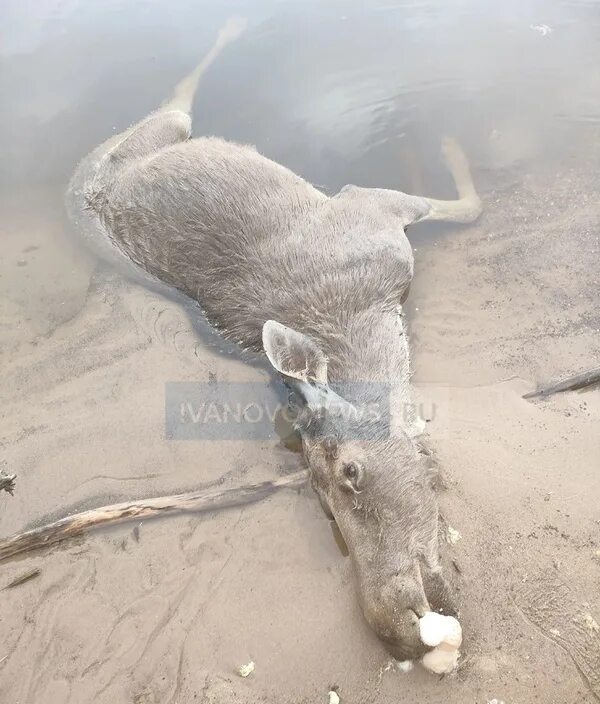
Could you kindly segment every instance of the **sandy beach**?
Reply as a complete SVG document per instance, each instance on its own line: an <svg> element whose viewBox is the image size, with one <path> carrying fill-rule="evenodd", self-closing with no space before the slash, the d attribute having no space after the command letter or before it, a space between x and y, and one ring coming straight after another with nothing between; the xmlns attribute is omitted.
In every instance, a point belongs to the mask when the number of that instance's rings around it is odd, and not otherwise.
<svg viewBox="0 0 600 704"><path fill-rule="evenodd" d="M526 402L521 395L539 384L597 366L600 358L600 254L597 174L566 167L558 172L529 173L521 182L482 194L487 209L478 223L417 246L415 278L408 303L415 383L431 418L426 430L447 486L440 494L442 524L459 532L459 541L444 546L447 568L457 589L465 639L459 672L441 679L417 667L407 675L396 671L359 612L350 568L311 489L284 492L255 505L211 515L187 515L114 527L0 565L0 588L36 567L41 575L1 593L0 699L7 702L71 704L129 702L136 704L255 702L286 704L326 702L328 690L336 689L343 703L444 703L587 704L600 699L600 396L597 389ZM11 198L3 205L2 418L0 458L18 477L14 496L0 495L0 535L5 536L76 510L137 497L168 494L220 482L223 487L276 477L300 468L301 457L283 447L277 434L259 441L173 441L165 437L165 383L173 381L265 381L266 370L220 352L198 336L183 306L98 268L65 236L57 194L34 193L27 212ZM236 669L252 659L255 672L243 680Z"/></svg>

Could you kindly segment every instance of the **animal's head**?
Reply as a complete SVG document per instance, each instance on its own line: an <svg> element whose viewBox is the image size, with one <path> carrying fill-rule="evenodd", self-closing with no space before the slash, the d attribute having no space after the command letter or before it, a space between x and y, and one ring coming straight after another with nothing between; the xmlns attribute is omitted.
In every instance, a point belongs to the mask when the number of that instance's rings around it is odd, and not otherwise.
<svg viewBox="0 0 600 704"><path fill-rule="evenodd" d="M393 655L402 660L419 657L428 650L419 637L418 619L430 610L421 577L421 565L433 554L437 560L437 507L429 475L412 440L401 430L391 431L389 419L380 417L367 390L352 392L350 401L341 389L334 390L328 382L326 354L312 338L273 321L266 321L263 330L263 345L268 358L275 369L282 374L298 409L296 426L302 437L303 451L309 467L312 484L326 513L335 520L346 542L356 570L359 595L365 617Z"/></svg>

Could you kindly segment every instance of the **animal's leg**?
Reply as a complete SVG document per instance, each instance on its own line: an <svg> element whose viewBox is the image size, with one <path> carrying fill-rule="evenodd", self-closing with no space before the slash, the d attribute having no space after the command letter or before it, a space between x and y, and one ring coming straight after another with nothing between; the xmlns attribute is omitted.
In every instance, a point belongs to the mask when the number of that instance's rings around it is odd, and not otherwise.
<svg viewBox="0 0 600 704"><path fill-rule="evenodd" d="M244 21L233 18L228 20L219 33L214 44L200 64L175 87L172 97L164 102L160 108L129 128L105 141L84 158L77 167L68 187L66 197L66 207L71 221L77 230L84 235L89 247L100 257L124 271L131 273L131 263L128 257L119 252L106 238L104 228L91 211L100 209L105 200L107 185L114 183L116 177L122 170L134 167L136 161L152 156L164 148L187 140L191 134L191 119L189 113L200 78L225 46L236 38L244 30Z"/></svg>
<svg viewBox="0 0 600 704"><path fill-rule="evenodd" d="M473 183L467 158L457 141L446 136L442 143L442 150L446 164L453 178L459 196L458 200L441 200L430 198L422 198L430 207L429 212L419 219L423 220L435 220L462 223L469 223L475 221L481 213L482 209L481 202L477 194Z"/></svg>
<svg viewBox="0 0 600 704"><path fill-rule="evenodd" d="M350 198L355 199L366 193L369 199L376 197L381 206L386 207L392 215L398 219L404 229L414 223L426 220L436 220L463 223L470 223L477 219L482 210L481 202L475 190L466 156L457 142L450 138L444 138L442 148L447 166L453 177L459 198L455 200L443 200L407 194L399 191L384 189L363 189L353 186L345 186L335 198Z"/></svg>
<svg viewBox="0 0 600 704"><path fill-rule="evenodd" d="M200 79L225 46L236 39L244 29L245 21L235 17L229 19L220 31L213 45L200 63L184 78L175 86L172 96L163 102L158 109L114 139L107 153L114 165L122 164L123 160L138 159L153 154L162 148L188 139L191 134L191 123L190 112Z"/></svg>
<svg viewBox="0 0 600 704"><path fill-rule="evenodd" d="M184 78L175 86L172 96L163 102L159 109L160 112L173 111L177 110L190 114L193 101L200 79L225 46L237 39L245 29L246 23L244 19L237 17L232 17L227 21L218 34L215 42L202 61Z"/></svg>

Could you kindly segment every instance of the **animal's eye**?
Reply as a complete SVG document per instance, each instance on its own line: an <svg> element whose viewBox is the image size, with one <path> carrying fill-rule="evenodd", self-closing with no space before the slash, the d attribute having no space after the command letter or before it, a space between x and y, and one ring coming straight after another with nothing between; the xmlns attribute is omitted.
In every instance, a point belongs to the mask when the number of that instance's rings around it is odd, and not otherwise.
<svg viewBox="0 0 600 704"><path fill-rule="evenodd" d="M358 474L358 466L354 461L349 463L345 464L343 468L344 474L348 479L355 479Z"/></svg>
<svg viewBox="0 0 600 704"><path fill-rule="evenodd" d="M365 476L364 467L359 463L354 461L343 464L342 470L343 479L341 483L343 489L349 490L355 493L360 493L363 487Z"/></svg>

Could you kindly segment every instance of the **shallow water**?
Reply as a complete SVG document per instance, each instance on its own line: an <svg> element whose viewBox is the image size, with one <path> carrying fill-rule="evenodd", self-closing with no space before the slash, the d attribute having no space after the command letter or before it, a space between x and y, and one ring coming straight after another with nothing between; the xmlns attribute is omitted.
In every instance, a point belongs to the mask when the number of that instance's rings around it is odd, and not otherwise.
<svg viewBox="0 0 600 704"><path fill-rule="evenodd" d="M431 195L452 195L452 187L438 156L440 137L449 133L459 138L471 158L477 183L495 186L543 161L555 163L581 152L600 126L600 8L596 3L534 2L346 2L67 2L56 0L19 3L12 1L1 6L0 94L4 108L0 117L0 178L7 221L34 210L40 222L57 219L61 192L76 162L96 144L142 117L168 96L174 83L196 63L227 16L236 13L249 19L249 31L211 67L193 109L195 134L216 134L257 145L259 149L332 193L347 183L394 188ZM18 302L46 286L43 266L32 275L27 266L44 255L27 250L27 236L23 246L2 257L3 294ZM73 269L71 257L52 254L44 264L64 280ZM27 316L61 317L65 303L48 292L46 304ZM417 240L430 230L423 228L414 234ZM30 246L41 246L43 235Z"/></svg>
<svg viewBox="0 0 600 704"><path fill-rule="evenodd" d="M236 13L249 19L249 31L214 64L202 85L194 107L195 134L215 134L250 143L331 193L347 183L394 188L427 195L452 196L452 187L439 158L439 139L447 133L458 137L469 155L479 187L498 187L541 162L557 163L585 150L600 128L600 5L589 2L482 2L475 0L444 2L182 2L82 2L54 0L21 3L11 0L0 8L0 94L4 108L0 117L0 175L5 231L23 227L20 216L35 212L38 223L57 220L62 190L76 162L91 148L152 110L170 93L172 85L198 61L227 17ZM71 252L49 254L43 266L34 268L44 253L25 248L44 245L44 234L38 234L2 257L2 293L17 304L45 289L53 271L62 281L63 295L45 291L43 305L26 307L28 318L63 318L73 264ZM413 233L416 241L440 228L422 228Z"/></svg>
<svg viewBox="0 0 600 704"><path fill-rule="evenodd" d="M20 477L16 496L0 498L3 535L70 507L193 488L201 481L257 479L297 467L299 456L281 448L276 433L262 443L181 444L164 439L164 383L202 378L261 381L260 371L220 357L196 338L185 317L149 294L93 277L96 261L65 233L61 196L76 162L93 147L154 109L207 50L224 21L234 13L248 19L248 30L220 56L201 85L194 107L194 131L256 144L259 150L332 193L347 183L392 188L438 197L453 197L452 185L438 153L441 137L458 137L470 159L475 182L492 214L484 223L483 238L502 229L518 243L539 228L552 240L551 216L566 232L560 206L571 194L561 174L580 165L576 197L582 208L593 201L598 186L584 175L595 173L600 141L600 4L591 2L373 1L146 2L117 0L9 0L0 6L0 243L0 347L8 370L2 392L8 399L0 450ZM183 670L200 692L205 669L220 673L257 655L269 684L257 683L277 701L292 677L296 694L331 686L330 671L374 682L381 654L360 618L338 532L332 538L314 498L293 495L286 503L216 517L209 529L194 518L146 526L131 541L119 530L54 553L52 565L40 558L41 578L10 591L18 601L7 627L13 672L18 672L31 648L35 669L1 689L21 701L39 701L50 681L47 701L123 701L133 671L136 703L178 701L180 682L166 697L158 672L172 682L186 655ZM489 277L477 324L458 294L445 296L457 283L441 268L436 271L445 292L422 317L420 339L426 339L429 378L466 379L475 386L511 374L534 374L538 361L545 374L559 372L561 363L585 365L593 348L593 268L599 267L596 211L574 223L580 243L552 293L561 310L544 309L565 325L556 355L541 355L534 345L548 328L531 288L520 288L521 316L515 323L512 304L496 294ZM552 453L553 443L565 440L558 417L535 416L537 434L549 422L551 441L526 430L530 417L512 392L514 427L500 428L489 460L508 467L522 449L504 452L513 435L535 453L545 441L549 467L563 465ZM511 260L513 283L530 279L527 269L542 261L544 292L553 286L551 249L543 256L529 242ZM516 484L527 498L503 508L515 519L514 534L505 535L503 559L517 536L528 534L530 488L518 474ZM408 232L417 247L456 236L459 230L421 225ZM503 278L505 261L488 252L484 261L472 260L468 266ZM580 471L586 482L590 480L591 435L581 438ZM44 658L55 640L65 652L55 677ZM491 344L475 360L463 350L479 345L475 326ZM65 694L73 678L91 673L86 689ZM288 667L289 652L307 658L306 670ZM485 499L489 477L476 473L474 485ZM340 663L326 645L329 637L348 658ZM497 212L511 202L520 212L515 231L511 213ZM539 470L539 484L563 481L558 470L547 477ZM596 545L581 520L581 546ZM485 468L488 457L474 444L473 457ZM454 344L454 356L444 354L453 334L466 342ZM540 499L540 523L553 505ZM466 566L475 570L479 553L473 549ZM532 172L536 182L514 195ZM331 607L320 612L314 603L323 597ZM584 280L586 299L571 287ZM88 635L97 629L100 655ZM447 456L462 468L451 443ZM583 329L586 344L570 340ZM531 313L531 327L515 328ZM465 701L459 688L448 701ZM481 530L494 525L482 513ZM487 632L495 637L495 610ZM138 653L142 630L148 645ZM498 333L499 308L506 316ZM274 429L285 440L286 427Z"/></svg>
<svg viewBox="0 0 600 704"><path fill-rule="evenodd" d="M332 191L349 182L388 187L437 189L435 157L440 136L450 132L461 140L479 170L535 160L548 154L569 155L588 124L600 125L600 7L594 2L483 2L476 0L441 2L226 2L71 2L47 0L37 2L3 3L0 94L5 108L1 115L2 180L3 186L58 186L67 179L75 162L102 139L142 117L170 93L170 87L196 63L227 16L238 13L249 20L249 31L213 66L196 102L194 117L196 134L212 133L256 144L259 149Z"/></svg>

